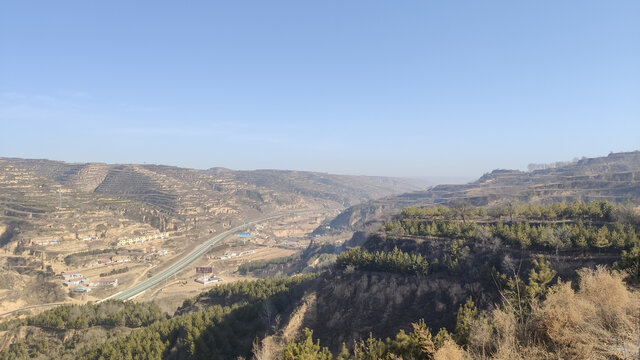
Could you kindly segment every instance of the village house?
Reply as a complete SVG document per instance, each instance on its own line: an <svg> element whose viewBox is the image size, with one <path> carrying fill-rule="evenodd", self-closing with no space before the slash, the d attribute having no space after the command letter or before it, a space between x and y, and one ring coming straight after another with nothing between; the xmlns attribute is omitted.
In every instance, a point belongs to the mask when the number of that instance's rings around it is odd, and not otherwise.
<svg viewBox="0 0 640 360"><path fill-rule="evenodd" d="M91 281L88 286L99 287L109 287L109 286L113 287L117 286L119 280L115 279L100 279L92 281Z"/></svg>
<svg viewBox="0 0 640 360"><path fill-rule="evenodd" d="M83 274L78 272L64 272L66 273L61 273L60 276L65 280L67 280L79 278L83 278Z"/></svg>

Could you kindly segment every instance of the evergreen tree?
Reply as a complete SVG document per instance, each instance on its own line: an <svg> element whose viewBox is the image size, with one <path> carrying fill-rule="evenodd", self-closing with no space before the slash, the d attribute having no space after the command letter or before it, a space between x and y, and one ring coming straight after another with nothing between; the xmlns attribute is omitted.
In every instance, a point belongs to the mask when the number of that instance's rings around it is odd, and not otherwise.
<svg viewBox="0 0 640 360"><path fill-rule="evenodd" d="M526 288L527 296L531 299L543 299L546 294L548 286L557 273L555 270L551 269L550 262L545 259L543 255L538 255L537 259L533 259L534 268L530 270L528 282L528 286Z"/></svg>
<svg viewBox="0 0 640 360"><path fill-rule="evenodd" d="M352 358L351 354L350 353L347 348L346 344L343 342L339 353L336 358L338 360L351 360Z"/></svg>
<svg viewBox="0 0 640 360"><path fill-rule="evenodd" d="M326 347L321 348L320 345L319 340L314 344L312 336L314 332L306 327L303 331L303 338L298 342L293 341L289 342L283 351L283 360L332 360L332 355Z"/></svg>
<svg viewBox="0 0 640 360"><path fill-rule="evenodd" d="M614 269L625 271L627 275L627 281L636 284L640 283L640 246L635 245L631 250L627 251L622 251L621 260L614 265Z"/></svg>
<svg viewBox="0 0 640 360"><path fill-rule="evenodd" d="M457 343L465 347L468 343L470 332L470 325L473 320L478 316L478 311L471 297L469 297L465 304L461 305L459 309L458 309L456 325L454 337Z"/></svg>

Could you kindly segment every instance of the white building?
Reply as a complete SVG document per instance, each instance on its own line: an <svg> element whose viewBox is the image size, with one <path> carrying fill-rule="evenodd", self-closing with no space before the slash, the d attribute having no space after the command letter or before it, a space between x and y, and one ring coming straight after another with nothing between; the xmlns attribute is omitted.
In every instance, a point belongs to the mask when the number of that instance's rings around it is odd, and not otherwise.
<svg viewBox="0 0 640 360"><path fill-rule="evenodd" d="M197 282L205 285L211 283L220 282L223 280L222 279L215 276L213 276L203 275L198 277L194 280Z"/></svg>
<svg viewBox="0 0 640 360"><path fill-rule="evenodd" d="M111 286L113 287L117 286L119 280L115 279L99 279L91 282L90 282L89 286L100 287L107 287Z"/></svg>

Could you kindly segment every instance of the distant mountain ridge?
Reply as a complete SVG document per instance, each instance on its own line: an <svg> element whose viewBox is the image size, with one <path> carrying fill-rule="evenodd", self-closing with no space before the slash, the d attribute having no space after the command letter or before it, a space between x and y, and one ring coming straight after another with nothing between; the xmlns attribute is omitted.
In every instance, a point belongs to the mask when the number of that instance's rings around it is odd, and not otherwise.
<svg viewBox="0 0 640 360"><path fill-rule="evenodd" d="M272 189L284 192L291 192L314 197L325 198L345 204L353 204L389 195L390 188L396 191L403 189L425 188L427 184L421 180L388 177L370 176L337 175L325 173L302 171L265 169L246 171L234 171L226 169L212 168L204 172L211 174L260 187Z"/></svg>
<svg viewBox="0 0 640 360"><path fill-rule="evenodd" d="M326 202L326 206L336 207L353 205L360 202L426 187L425 181L395 178L337 175L311 172L270 170L236 171L219 168L201 170L159 165L84 163L71 163L40 159L0 158L0 162L27 172L32 176L44 179L74 191L119 197L147 203L163 211L180 216L215 213L217 209L223 213L238 212L247 207L262 212L298 206L303 202Z"/></svg>
<svg viewBox="0 0 640 360"><path fill-rule="evenodd" d="M160 165L86 163L75 163L38 159L0 158L0 247L3 251L0 263L0 310L7 310L22 306L63 301L67 299L66 289L53 279L54 274L76 265L65 261L67 255L118 250L118 241L163 232L171 232L170 239L154 242L152 246L162 247L174 254L179 254L224 231L248 221L284 214L312 211L319 216L310 220L312 227L344 207L372 199L422 188L423 184L401 179L347 176L295 171L208 171ZM270 241L276 243L275 236Z"/></svg>
<svg viewBox="0 0 640 360"><path fill-rule="evenodd" d="M501 201L526 202L570 201L576 199L587 201L605 199L613 202L640 201L640 151L612 153L605 157L586 158L557 167L531 171L507 170L499 169L486 174L473 182L461 185L438 185L423 191L410 192L375 200L348 208L330 222L322 226L318 231L329 226L333 229L347 229L352 230L361 229L368 223L400 211L404 207L417 205L422 206L445 203L455 200L463 200L475 205L490 205Z"/></svg>

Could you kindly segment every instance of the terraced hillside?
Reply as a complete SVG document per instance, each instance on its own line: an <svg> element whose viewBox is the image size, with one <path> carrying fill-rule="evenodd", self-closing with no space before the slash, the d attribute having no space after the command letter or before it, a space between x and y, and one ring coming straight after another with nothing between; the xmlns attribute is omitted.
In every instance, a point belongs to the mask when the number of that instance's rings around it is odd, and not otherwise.
<svg viewBox="0 0 640 360"><path fill-rule="evenodd" d="M272 172L266 177L259 172L243 172L241 176L229 171L218 173L169 166L124 164L70 163L56 161L0 158L0 269L4 275L0 280L0 313L26 306L48 302L70 301L68 292L54 276L63 272L82 270L83 276L104 277L116 270L121 283L133 283L140 274L152 267L160 266L217 233L248 220L299 210L334 209L391 193L420 188L418 184L403 180L367 178L291 172ZM306 233L323 219L307 219L293 229L273 230L268 241L275 243L277 238ZM97 300L104 295L93 292ZM157 254L171 254L160 259ZM159 238L160 232L168 235ZM269 181L258 181L262 177Z"/></svg>
<svg viewBox="0 0 640 360"><path fill-rule="evenodd" d="M7 161L0 160L0 247L3 251L0 256L0 270L3 275L0 279L0 312L28 305L62 301L67 300L66 292L54 278L64 264L63 258L70 253L95 250L112 247L111 243L121 237L182 229L186 226L183 221L146 203L119 197L107 196L66 185L76 183L82 175L87 176L99 166L85 167L51 168L44 166L42 161L34 162L29 170ZM40 166L41 172L32 170Z"/></svg>
<svg viewBox="0 0 640 360"><path fill-rule="evenodd" d="M367 176L347 176L322 173L299 171L271 170L239 171L233 171L221 168L212 168L206 172L225 178L254 185L263 188L273 189L282 192L290 192L306 196L328 199L349 206L365 201L390 195L393 193L410 191L424 187L426 183L420 180L396 178Z"/></svg>
<svg viewBox="0 0 640 360"><path fill-rule="evenodd" d="M202 216L251 211L266 212L299 207L308 202L316 205L339 206L348 206L372 199L422 188L425 184L421 181L392 178L336 175L308 172L268 170L248 171L234 171L216 168L205 171L158 165L112 165L91 163L85 164L59 162L55 161L6 158L1 161L58 185L79 191L126 198L150 204L161 210L181 216Z"/></svg>
<svg viewBox="0 0 640 360"><path fill-rule="evenodd" d="M375 200L350 207L327 224L333 229L360 229L373 220L377 227L380 223L374 220L390 214L396 213L406 206L440 204L458 200L479 206L501 203L568 201L575 199L586 201L595 200L607 200L619 203L629 200L637 203L640 198L640 151L622 153L613 153L605 157L586 158L557 167L526 172L515 170L495 170L482 176L477 181L462 185L439 185L424 191L417 191Z"/></svg>

